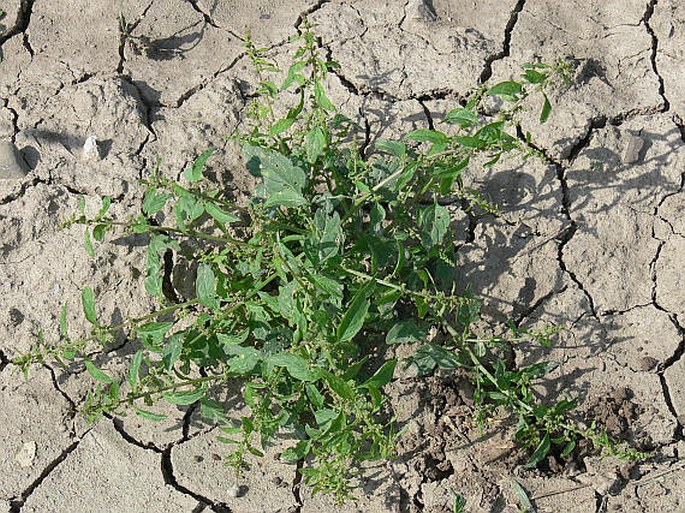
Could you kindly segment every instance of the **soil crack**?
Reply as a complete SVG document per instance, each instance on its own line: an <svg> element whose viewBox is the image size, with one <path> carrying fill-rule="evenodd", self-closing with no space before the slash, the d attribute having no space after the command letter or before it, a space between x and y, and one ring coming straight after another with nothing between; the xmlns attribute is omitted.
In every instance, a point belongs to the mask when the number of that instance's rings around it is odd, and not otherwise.
<svg viewBox="0 0 685 513"><path fill-rule="evenodd" d="M20 4L20 12L15 26L11 28L4 34L0 35L0 47L8 40L19 34L24 34L23 39L23 44L29 52L32 57L35 55L26 35L26 31L29 25L35 0L22 0Z"/></svg>
<svg viewBox="0 0 685 513"><path fill-rule="evenodd" d="M331 0L318 0L315 4L310 7L306 9L299 15L295 24L295 27L299 32L301 24L304 22L307 17L313 14L324 6L325 4L330 3Z"/></svg>
<svg viewBox="0 0 685 513"><path fill-rule="evenodd" d="M526 0L519 0L511 13L510 18L505 28L504 40L502 46L502 50L495 54L489 56L485 59L484 68L480 77L480 83L482 84L488 81L492 75L492 66L495 61L504 59L510 55L510 48L512 35L520 14L525 6Z"/></svg>
<svg viewBox="0 0 685 513"><path fill-rule="evenodd" d="M645 13L642 19L646 30L652 40L650 59L651 67L657 78L659 85L658 92L663 102L659 112L668 112L670 109L670 103L665 94L665 86L664 81L658 70L657 63L658 39L655 32L651 26L650 21L654 13L658 0L651 0L647 5Z"/></svg>
<svg viewBox="0 0 685 513"><path fill-rule="evenodd" d="M115 429L126 442L131 444L142 449L151 451L160 454L162 453L162 449L149 442L147 444L140 441L135 438L126 431L123 425L122 420L111 415L105 413L105 417L112 421L113 426Z"/></svg>
<svg viewBox="0 0 685 513"><path fill-rule="evenodd" d="M0 372L2 372L7 366L10 363L6 356L2 350L0 350Z"/></svg>
<svg viewBox="0 0 685 513"><path fill-rule="evenodd" d="M28 488L21 494L21 496L10 501L10 509L9 513L20 513L21 509L27 500L57 466L63 462L78 446L82 442L82 437L77 439L70 445L62 451L62 452L56 459L49 463L34 482L30 484ZM89 429L84 435L90 431Z"/></svg>
<svg viewBox="0 0 685 513"><path fill-rule="evenodd" d="M171 486L178 491L184 494L192 497L200 503L206 505L217 513L231 513L231 509L225 504L213 501L210 499L190 490L179 483L173 473L173 465L171 459L171 451L173 446L166 448L162 453L161 464L161 470L165 483Z"/></svg>

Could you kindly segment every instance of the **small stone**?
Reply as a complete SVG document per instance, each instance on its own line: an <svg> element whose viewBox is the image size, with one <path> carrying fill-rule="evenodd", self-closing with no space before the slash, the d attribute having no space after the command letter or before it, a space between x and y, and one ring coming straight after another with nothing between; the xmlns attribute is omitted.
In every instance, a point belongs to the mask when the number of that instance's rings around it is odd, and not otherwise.
<svg viewBox="0 0 685 513"><path fill-rule="evenodd" d="M23 158L15 146L11 141L0 141L0 179L20 179L25 177L28 173L28 168Z"/></svg>
<svg viewBox="0 0 685 513"><path fill-rule="evenodd" d="M34 441L25 442L19 452L15 456L15 461L23 468L27 468L32 466L37 452L37 443Z"/></svg>
<svg viewBox="0 0 685 513"><path fill-rule="evenodd" d="M83 148L82 155L82 159L86 161L100 160L101 158L96 136L92 135L86 139Z"/></svg>
<svg viewBox="0 0 685 513"><path fill-rule="evenodd" d="M640 358L638 362L638 370L645 372L649 371L653 369L658 365L659 361L653 357L645 356Z"/></svg>
<svg viewBox="0 0 685 513"><path fill-rule="evenodd" d="M624 148L623 157L623 162L626 164L632 164L640 161L641 157L641 153L645 145L645 141L641 137L634 135L628 135L626 138L626 143Z"/></svg>
<svg viewBox="0 0 685 513"><path fill-rule="evenodd" d="M235 498L239 497L241 493L241 489L240 486L236 485L231 485L233 486L230 486L227 492L230 497Z"/></svg>
<svg viewBox="0 0 685 513"><path fill-rule="evenodd" d="M413 20L434 21L437 19L437 15L431 3L427 2L424 0L414 0L407 5L408 17Z"/></svg>

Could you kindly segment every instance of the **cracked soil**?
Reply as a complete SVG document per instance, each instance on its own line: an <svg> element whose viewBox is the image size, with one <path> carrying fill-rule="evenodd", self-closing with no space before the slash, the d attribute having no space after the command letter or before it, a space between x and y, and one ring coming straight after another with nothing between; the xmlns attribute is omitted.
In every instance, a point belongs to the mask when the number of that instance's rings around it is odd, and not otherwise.
<svg viewBox="0 0 685 513"><path fill-rule="evenodd" d="M0 138L17 146L30 171L25 178L0 181L0 513L115 512L449 512L452 491L464 495L469 512L515 512L520 505L510 485L514 477L526 489L538 512L685 512L685 331L685 3L679 0L291 0L124 0L120 3L88 0L0 0L5 15L0 21ZM441 116L486 80L504 80L517 75L523 62L571 59L577 70L571 86L552 91L553 116L541 127L533 114L522 123L545 158L537 161L506 160L487 170L472 168L469 179L501 207L501 218L472 219L455 207L455 222L464 227L459 251L461 275L484 300L484 314L495 327L508 319L528 328L552 322L566 326L551 350L515 346L512 358L523 365L545 357L560 363L539 393L554 395L569 393L583 398L580 415L604 423L612 434L652 453L651 459L636 465L589 456L565 463L550 457L539 470L524 470L506 421L490 423L483 432L473 423L469 391L451 375L438 375L426 380L398 376L387 388L395 415L406 428L394 460L363 467L355 501L340 507L300 486L296 467L279 462L279 447L272 447L237 484L221 461L225 448L192 407L162 408L169 418L154 426L131 416L88 425L74 412L89 386L82 369L36 368L26 382L9 361L32 345L39 330L53 336L63 302L70 303L69 326L86 329L78 310L81 287L94 284L103 318L116 320L145 313L152 303L141 293L145 255L141 241L131 237L98 247L96 260L87 256L78 226L59 231L59 223L75 211L79 195L113 197L112 213L121 217L140 211L144 188L138 183L162 156L165 173L176 174L211 144L223 150L213 169L219 181L245 196L254 184L237 167L237 157L224 137L236 128L256 82L240 40L247 30L278 61L285 62L304 16L312 20L329 57L341 65L329 79L330 96L339 109L366 129L368 144L418 128L441 127ZM99 362L112 374L123 373L131 351L125 339ZM99 140L100 160L84 161L80 152L91 134ZM182 269L170 271L171 284L181 296L189 285Z"/></svg>

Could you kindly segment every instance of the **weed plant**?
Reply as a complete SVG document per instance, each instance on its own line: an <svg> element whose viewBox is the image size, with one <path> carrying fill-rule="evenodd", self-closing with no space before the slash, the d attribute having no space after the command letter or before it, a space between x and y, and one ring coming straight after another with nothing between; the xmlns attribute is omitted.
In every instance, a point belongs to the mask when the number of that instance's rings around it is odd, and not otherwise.
<svg viewBox="0 0 685 513"><path fill-rule="evenodd" d="M61 340L48 344L41 335L37 347L13 361L27 372L31 364L51 359L64 364L78 359L97 383L80 408L91 422L104 414L122 415L129 411L156 422L164 417L148 409L160 398L180 407L198 403L200 414L221 429L220 439L231 447L226 463L241 473L249 453L260 457L276 436L286 432L294 441L281 458L301 464L299 472L312 491L332 493L341 501L351 496L356 463L392 457L400 426L389 415L383 387L392 380L398 361L385 357L394 344L414 344L416 352L400 365L413 367L417 375L429 375L437 369L458 371L473 381L478 415L505 407L518 421L515 439L530 452L529 467L535 466L553 450L567 457L582 439L610 453L637 459L639 452L616 444L594 423L588 429L568 419L576 401L541 402L532 389L554 366L546 362L515 369L497 357L499 350L528 340L548 346L556 327L537 332L512 327L508 336L484 338L474 333L481 302L457 282L456 232L443 198L455 198L474 216L498 210L462 180L472 160L486 156L488 167L511 153L536 158L528 136L518 138L520 114L533 94L542 98L541 124L547 120L552 108L544 90L553 81L566 78L570 71L566 64L525 64L521 80L481 86L466 103L445 114L457 135L431 129L413 130L401 140L382 140L362 152L355 123L338 112L326 94L324 83L335 63L324 60L312 32L306 27L282 84L274 81L280 70L247 38L246 50L259 76L258 93L247 110L249 128L233 137L241 143L246 167L260 181L248 205L237 205L226 192L205 178L203 171L214 150L204 151L176 182L157 169L147 181L141 214L122 221L108 215L109 198L94 217L85 216L85 200L67 224L84 224L87 252L114 231L148 235L145 290L160 301L161 309L115 326L101 325L92 288L82 290L82 309L93 330L87 338L70 339L65 305L61 315ZM122 329L140 343L123 384L93 364L91 359ZM196 268L194 299L172 303L164 295L164 254L169 251ZM239 379L247 413L237 418L217 398L217 393ZM275 115L283 92L298 99L282 118ZM499 101L499 111L483 115L484 101Z"/></svg>

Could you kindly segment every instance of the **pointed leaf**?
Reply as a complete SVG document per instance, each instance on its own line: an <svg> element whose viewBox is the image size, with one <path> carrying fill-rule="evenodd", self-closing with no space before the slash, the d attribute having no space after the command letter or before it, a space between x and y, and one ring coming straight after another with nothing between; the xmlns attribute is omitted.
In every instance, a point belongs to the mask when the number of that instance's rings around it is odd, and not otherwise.
<svg viewBox="0 0 685 513"><path fill-rule="evenodd" d="M458 108L450 111L445 114L444 120L452 124L456 124L464 128L468 128L474 125L478 122L478 117L477 113L467 109L462 108Z"/></svg>
<svg viewBox="0 0 685 513"><path fill-rule="evenodd" d="M196 281L196 292L198 301L202 304L213 309L218 309L219 305L216 290L216 278L210 266L205 263L201 263L198 267Z"/></svg>
<svg viewBox="0 0 685 513"><path fill-rule="evenodd" d="M96 256L93 247L90 235L90 228L86 227L84 231L84 243L86 250L88 254L91 258L95 258Z"/></svg>
<svg viewBox="0 0 685 513"><path fill-rule="evenodd" d="M162 395L171 404L184 406L193 404L203 397L205 393L204 388L200 388L195 390L190 391L176 392L168 392Z"/></svg>
<svg viewBox="0 0 685 513"><path fill-rule="evenodd" d="M386 344L393 344L412 343L424 341L429 333L425 324L417 325L414 321L408 320L404 320L396 323L388 332L386 336Z"/></svg>
<svg viewBox="0 0 685 513"><path fill-rule="evenodd" d="M172 195L165 193L159 193L155 188L149 188L146 192L143 201L143 212L148 216L152 216L161 210L165 205L167 201Z"/></svg>
<svg viewBox="0 0 685 513"><path fill-rule="evenodd" d="M322 128L317 126L308 132L304 143L308 161L313 164L322 153L325 145L325 135Z"/></svg>
<svg viewBox="0 0 685 513"><path fill-rule="evenodd" d="M214 152L217 148L210 148L199 155L194 162L191 168L186 169L183 174L184 178L190 182L193 183L200 181L203 177L203 170L208 159Z"/></svg>
<svg viewBox="0 0 685 513"><path fill-rule="evenodd" d="M135 354L132 360L128 375L128 381L131 387L135 388L138 378L143 358L143 350L138 350Z"/></svg>
<svg viewBox="0 0 685 513"><path fill-rule="evenodd" d="M302 381L309 382L317 380L320 376L320 374L310 369L306 360L300 356L290 353L278 353L267 358L267 364L275 366L280 366L285 367L290 375L295 379Z"/></svg>
<svg viewBox="0 0 685 513"><path fill-rule="evenodd" d="M67 313L67 303L65 302L62 308L60 316L60 334L62 338L67 339L68 337Z"/></svg>
<svg viewBox="0 0 685 513"><path fill-rule="evenodd" d="M368 312L370 304L365 294L364 288L355 298L347 311L342 318L337 331L338 339L342 342L350 341L362 328Z"/></svg>
<svg viewBox="0 0 685 513"><path fill-rule="evenodd" d="M115 380L99 369L89 360L84 361L86 369L91 376L95 379L102 382L106 383L111 384L115 382Z"/></svg>
<svg viewBox="0 0 685 513"><path fill-rule="evenodd" d="M552 107L546 94L543 93L544 102L540 117L540 123L543 124L547 121L551 112L552 108Z"/></svg>
<svg viewBox="0 0 685 513"><path fill-rule="evenodd" d="M213 218L217 221L223 223L231 223L235 222L240 221L240 218L232 214L226 212L216 205L210 202L205 202L204 205L205 211Z"/></svg>
<svg viewBox="0 0 685 513"><path fill-rule="evenodd" d="M548 455L551 447L551 442L550 437L547 432L531 456L529 460L523 467L528 469L533 468Z"/></svg>
<svg viewBox="0 0 685 513"><path fill-rule="evenodd" d="M96 312L93 290L89 287L85 287L82 292L82 303L84 314L87 320L93 325L97 325Z"/></svg>
<svg viewBox="0 0 685 513"><path fill-rule="evenodd" d="M497 84L488 90L486 94L492 95L496 95L501 96L506 99L515 99L518 95L524 93L523 85L517 82L508 81L504 81Z"/></svg>
<svg viewBox="0 0 685 513"><path fill-rule="evenodd" d="M148 420L155 422L159 422L165 420L167 417L167 415L159 414L146 410L134 406L134 410L137 415Z"/></svg>
<svg viewBox="0 0 685 513"><path fill-rule="evenodd" d="M405 139L413 140L419 142L430 142L435 144L439 144L446 143L449 141L448 137L443 133L439 131L428 129L418 129L411 132L405 136Z"/></svg>
<svg viewBox="0 0 685 513"><path fill-rule="evenodd" d="M385 362L370 378L360 385L362 387L372 387L378 389L389 383L392 379L397 361L393 359Z"/></svg>
<svg viewBox="0 0 685 513"><path fill-rule="evenodd" d="M328 111L334 111L335 107L330 101L327 97L324 89L322 84L317 81L314 86L315 98L317 104L322 108Z"/></svg>

